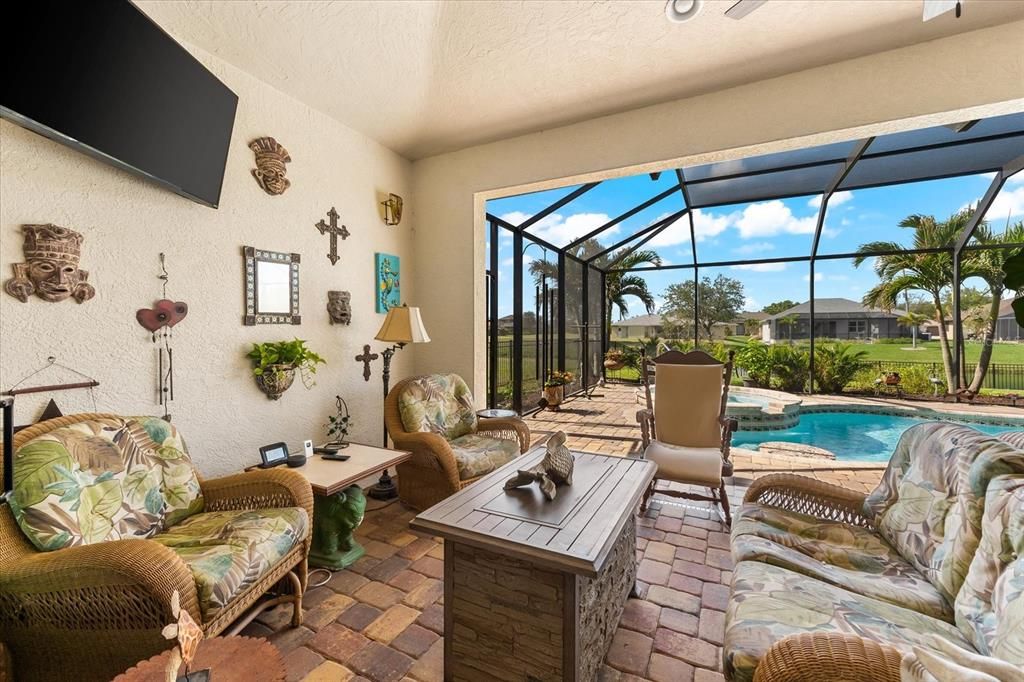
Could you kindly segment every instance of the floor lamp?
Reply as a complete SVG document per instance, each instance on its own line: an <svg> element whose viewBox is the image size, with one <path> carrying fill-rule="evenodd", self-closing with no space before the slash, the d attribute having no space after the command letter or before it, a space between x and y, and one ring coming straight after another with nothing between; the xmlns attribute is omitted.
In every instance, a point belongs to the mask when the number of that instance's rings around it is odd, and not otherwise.
<svg viewBox="0 0 1024 682"><path fill-rule="evenodd" d="M403 305L390 309L375 339L393 344L382 351L383 367L383 391L386 399L390 388L390 363L395 353L409 343L423 343L431 341L421 319L419 308ZM370 487L365 493L375 499L391 499L397 496L397 489L386 468L376 485ZM387 447L388 434L385 420L383 430L383 447Z"/></svg>
<svg viewBox="0 0 1024 682"><path fill-rule="evenodd" d="M3 422L2 428L3 452L3 488L0 494L0 504L4 503L13 490L13 412L14 398L10 397L0 398L0 406Z"/></svg>

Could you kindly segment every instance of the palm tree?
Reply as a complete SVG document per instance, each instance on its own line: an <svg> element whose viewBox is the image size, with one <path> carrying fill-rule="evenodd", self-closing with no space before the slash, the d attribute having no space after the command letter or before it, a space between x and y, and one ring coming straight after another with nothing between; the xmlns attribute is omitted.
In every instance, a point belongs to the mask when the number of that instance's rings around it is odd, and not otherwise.
<svg viewBox="0 0 1024 682"><path fill-rule="evenodd" d="M979 391L983 383L991 361L994 340L1001 302L1006 289L1004 282L1005 273L1004 269L1007 258L1012 254L1011 249L996 249L965 252L964 265L969 264L971 273L985 281L991 297L989 309L982 322L981 335L983 339L983 346L968 390L974 393ZM1024 222L1019 221L1014 224L1007 223L1006 229L1000 234L994 234L986 223L980 223L973 235L978 244L988 246L1024 242Z"/></svg>
<svg viewBox="0 0 1024 682"><path fill-rule="evenodd" d="M790 344L792 345L793 337L793 328L799 319L798 314L792 313L777 319L777 324L786 325L788 332L788 339Z"/></svg>
<svg viewBox="0 0 1024 682"><path fill-rule="evenodd" d="M912 332L912 347L916 349L918 326L929 319L925 315L908 310L897 319L899 323L910 328Z"/></svg>
<svg viewBox="0 0 1024 682"><path fill-rule="evenodd" d="M862 300L865 305L886 310L894 309L901 294L917 290L929 294L935 307L947 388L951 392L956 384L953 372L953 357L947 333L947 312L943 304L943 290L953 285L953 269L952 254L948 252L917 254L902 252L906 247L898 242L876 241L860 245L853 266L858 267L869 259L874 259L874 271L881 281L864 295ZM938 221L932 216L914 214L906 217L899 223L899 227L914 230L912 249L919 250L951 247L973 213L969 208L956 213L946 220ZM966 260L961 268L961 278L974 276Z"/></svg>
<svg viewBox="0 0 1024 682"><path fill-rule="evenodd" d="M605 278L606 316L605 322L606 334L610 334L613 307L618 310L620 320L628 314L628 298L632 297L640 300L649 315L655 312L655 300L644 279L637 275L620 272L608 272ZM614 263L615 268L627 270L632 268L646 266L660 266L662 262L660 257L654 250L639 250L621 257L630 247L625 247L617 251L606 254L594 260L592 265L603 269ZM557 262L535 260L530 263L529 270L538 284L544 277L557 282ZM606 248L594 239L588 239L570 252L575 257L585 260L602 251ZM580 301L579 286L568 286L566 290L567 302L567 311L577 309Z"/></svg>

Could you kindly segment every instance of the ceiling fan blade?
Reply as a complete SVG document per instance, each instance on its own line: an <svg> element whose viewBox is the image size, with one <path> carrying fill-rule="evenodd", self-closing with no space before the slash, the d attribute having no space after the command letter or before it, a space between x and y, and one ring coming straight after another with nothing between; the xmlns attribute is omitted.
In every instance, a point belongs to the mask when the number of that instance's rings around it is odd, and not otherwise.
<svg viewBox="0 0 1024 682"><path fill-rule="evenodd" d="M740 0L726 10L725 15L733 19L739 20L745 17L760 7L768 1L766 0Z"/></svg>
<svg viewBox="0 0 1024 682"><path fill-rule="evenodd" d="M956 11L956 15L959 19L962 5L965 0L923 0L923 21L928 21L950 11Z"/></svg>

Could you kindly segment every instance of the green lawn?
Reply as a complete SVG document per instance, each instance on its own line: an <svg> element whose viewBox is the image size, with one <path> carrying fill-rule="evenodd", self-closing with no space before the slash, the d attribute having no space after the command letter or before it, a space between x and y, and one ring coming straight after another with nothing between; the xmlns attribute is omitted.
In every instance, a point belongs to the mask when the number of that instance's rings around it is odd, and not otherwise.
<svg viewBox="0 0 1024 682"><path fill-rule="evenodd" d="M875 361L928 362L942 363L939 341L918 341L918 350L912 350L910 344L894 344L855 342L848 342L860 350L866 351L866 360ZM1024 364L1024 344L1008 343L999 343L994 345L992 361L997 363ZM967 362L977 362L983 344L975 342L967 342L965 346ZM745 342L745 337L731 337L730 341ZM807 341L797 342L806 345Z"/></svg>

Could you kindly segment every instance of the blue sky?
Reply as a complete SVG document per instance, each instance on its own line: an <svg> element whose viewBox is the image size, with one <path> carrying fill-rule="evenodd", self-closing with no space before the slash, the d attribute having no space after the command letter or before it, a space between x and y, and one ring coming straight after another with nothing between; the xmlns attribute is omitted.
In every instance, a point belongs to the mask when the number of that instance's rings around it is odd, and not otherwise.
<svg viewBox="0 0 1024 682"><path fill-rule="evenodd" d="M854 252L864 242L884 240L910 245L913 231L898 228L899 221L912 213L932 214L941 219L980 199L990 183L991 175L979 175L836 193L828 208L819 254ZM695 212L699 263L809 255L820 196L796 198L717 207ZM560 247L675 184L675 173L665 172L656 182L644 175L606 181L527 230ZM765 264L701 269L701 276L723 274L744 282L748 310L758 310L769 303L787 298L800 302L807 300L809 275L807 263ZM877 280L867 264L856 270L848 260L817 262L816 297L846 297L857 301ZM571 191L570 187L488 201L487 211L516 225ZM685 218L665 230L645 247L655 247L667 265L692 263L689 224ZM675 193L605 233L600 239L608 246L683 207L681 195ZM995 230L1001 230L1009 216L1018 221L1024 214L1024 173L1019 173L1008 181L986 216ZM511 314L511 233L503 229L499 247L500 315ZM643 274L660 305L666 286L692 276L690 269ZM533 283L526 278L524 306L533 309ZM525 254L526 261L544 258L542 249L532 245ZM633 300L629 315L645 314L642 305Z"/></svg>

